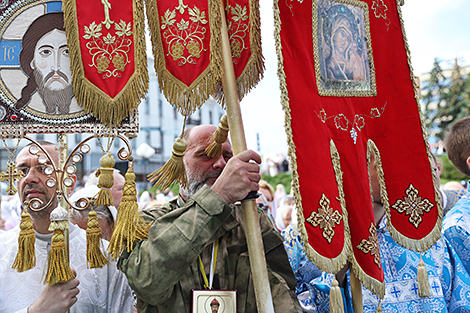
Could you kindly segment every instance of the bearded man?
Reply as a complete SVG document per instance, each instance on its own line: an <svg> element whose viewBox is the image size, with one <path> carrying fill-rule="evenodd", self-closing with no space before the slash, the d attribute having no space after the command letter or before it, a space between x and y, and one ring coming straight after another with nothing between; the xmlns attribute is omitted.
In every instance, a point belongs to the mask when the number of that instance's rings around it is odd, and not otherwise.
<svg viewBox="0 0 470 313"><path fill-rule="evenodd" d="M53 12L41 16L31 23L22 40L22 49L19 56L20 64L23 71L28 77L26 86L23 88L21 97L16 104L16 109L21 109L29 103L33 94L37 91L41 97L47 114L69 114L71 101L74 96L73 87L71 83L71 79L70 60L66 37L62 12Z"/></svg>
<svg viewBox="0 0 470 313"><path fill-rule="evenodd" d="M137 243L130 254L125 250L121 256L118 266L126 275L132 288L137 296L137 307L140 312L191 312L191 290L203 289L207 278L213 277L211 285L215 295L217 290L237 290L237 312L257 312L252 278L241 207L238 202L245 198L249 192L259 190L259 166L262 158L252 150L246 150L234 156L228 139L223 145L222 156L210 158L205 151L216 128L212 125L200 125L186 131L184 136L187 146L184 158L189 187L181 189L179 197L159 207L144 209L143 216L147 222L153 222L148 232L149 238ZM263 241L274 308L276 312L302 312L294 291L297 282L288 261L281 236L262 210L258 210L260 218L260 226Z"/></svg>

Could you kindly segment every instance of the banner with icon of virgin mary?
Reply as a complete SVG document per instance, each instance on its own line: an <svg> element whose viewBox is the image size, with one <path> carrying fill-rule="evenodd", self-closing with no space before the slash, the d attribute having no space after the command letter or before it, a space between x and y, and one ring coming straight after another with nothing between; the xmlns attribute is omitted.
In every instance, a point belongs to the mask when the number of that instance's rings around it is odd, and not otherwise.
<svg viewBox="0 0 470 313"><path fill-rule="evenodd" d="M72 74L70 68L70 55L64 27L64 18L61 1L28 0L30 1L12 1L0 8L0 133L4 136L20 135L26 133L63 133L98 132L107 128L92 114L85 112L76 99L72 83ZM138 120L135 112L131 113L118 127L119 131L134 132L138 131Z"/></svg>
<svg viewBox="0 0 470 313"><path fill-rule="evenodd" d="M354 272L364 285L379 296L384 294L384 281L372 204L376 202L384 206L391 236L402 246L417 251L426 251L439 238L442 215L437 186L434 186L428 143L420 117L420 111L400 9L395 0L289 0L275 2L276 42L279 61L279 73L293 173L293 184L299 215L299 225L305 245L306 254L321 269L328 272L337 272L349 261ZM380 184L379 195L374 196L372 192L374 183Z"/></svg>

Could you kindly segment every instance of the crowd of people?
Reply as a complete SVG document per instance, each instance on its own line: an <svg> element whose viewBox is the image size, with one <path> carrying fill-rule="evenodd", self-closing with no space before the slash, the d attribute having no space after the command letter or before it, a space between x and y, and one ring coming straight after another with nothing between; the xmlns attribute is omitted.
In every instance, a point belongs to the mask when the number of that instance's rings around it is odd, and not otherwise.
<svg viewBox="0 0 470 313"><path fill-rule="evenodd" d="M28 145L20 151L16 159L16 165L25 175L17 184L18 190L17 202L9 200L9 215L0 218L0 266L0 312L98 312L193 312L193 290L209 289L213 291L206 302L208 312L212 309L222 310L225 304L219 290L237 290L236 301L237 312L257 312L250 260L240 202L252 191L258 192L256 203L274 309L278 312L329 312L329 293L333 280L337 279L343 293L345 312L352 312L349 265L335 275L321 271L306 257L297 225L297 211L293 195L287 193L284 185L272 186L261 178L261 156L250 149L234 156L228 139L222 146L222 155L210 158L204 151L217 127L210 125L201 125L186 130L183 137L187 144L184 160L188 183L181 188L178 195L173 195L167 190L154 194L147 190L140 195L139 210L144 220L149 223L148 238L135 242L132 251L124 250L117 262L112 261L100 268L88 268L86 258L86 232L89 210L69 210L70 265L75 277L67 282L50 285L44 282L48 254L52 244L52 232L49 228L51 211L58 205L54 189L46 186L47 174L37 155L31 154ZM444 210L443 235L428 252L420 254L401 247L392 239L388 230L374 158L372 157L370 168L373 207L386 286L385 297L381 301L367 289L363 288L363 306L365 312L375 312L380 306L384 312L470 312L470 194L465 189L457 190L441 189L441 199ZM19 272L11 267L18 250L19 221L22 210L21 203L38 198L44 206L39 210L28 209L34 228L36 265L28 271ZM470 176L470 117L462 119L453 126L446 138L445 143L449 158L460 171ZM105 247L110 239L116 223L125 179L116 169L113 174L114 185L110 190L115 206L93 206L99 221ZM74 190L74 185L69 188L71 202L84 198L92 199L99 192L97 176L92 173L82 188ZM423 259L432 291L428 297L422 297L416 291L418 263ZM40 142L54 162L58 162L58 153L53 143ZM435 158L431 164L438 177L441 167ZM390 293L391 286L400 287L400 292ZM77 178L71 174L74 183Z"/></svg>

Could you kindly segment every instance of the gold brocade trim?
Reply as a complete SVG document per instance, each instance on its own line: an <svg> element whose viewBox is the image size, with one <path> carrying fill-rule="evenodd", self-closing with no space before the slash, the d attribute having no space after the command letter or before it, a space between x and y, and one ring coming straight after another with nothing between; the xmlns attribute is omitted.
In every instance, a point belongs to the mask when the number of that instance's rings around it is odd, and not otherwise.
<svg viewBox="0 0 470 313"><path fill-rule="evenodd" d="M319 205L318 212L312 211L311 215L305 221L316 227L320 227L320 229L323 229L323 236L330 244L335 234L334 228L341 223L342 217L339 211L332 208L334 207L330 207L330 201L323 192L321 198L319 201Z"/></svg>
<svg viewBox="0 0 470 313"><path fill-rule="evenodd" d="M249 0L250 8L249 22L250 36L250 47L251 55L241 74L237 79L237 87L239 98L241 101L245 95L249 93L254 86L256 86L263 77L265 68L264 63L264 58L262 54L260 22L259 0ZM225 98L224 96L221 82L219 82L214 97L216 99L221 103L222 108L225 108ZM232 57L234 57L234 52L232 49Z"/></svg>
<svg viewBox="0 0 470 313"><path fill-rule="evenodd" d="M352 247L350 237L350 231L347 216L347 211L343 192L342 175L340 168L339 159L332 164L339 170L335 170L338 188L340 193L340 199L343 212L345 235L345 244L342 251L336 259L332 259L326 258L317 253L310 245L304 245L305 252L308 258L314 262L321 270L335 273L342 269L345 263L348 259L356 276L366 288L370 290L379 297L383 298L385 291L385 284L366 274L359 265L352 252ZM278 59L278 75L280 83L281 97L281 102L285 115L285 129L287 137L288 147L288 153L291 161L292 175L292 186L297 208L298 226L303 241L308 243L305 229L302 205L302 198L299 189L299 178L297 170L296 153L296 148L293 139L291 123L292 118L290 112L289 102L290 102L287 88L286 77L283 65L284 61L280 34L281 30L281 24L279 6L278 1L274 1L273 9L274 13L275 28L274 33L276 48ZM330 148L336 150L332 141L330 141ZM342 180L338 181L339 177Z"/></svg>
<svg viewBox="0 0 470 313"><path fill-rule="evenodd" d="M380 252L377 233L375 225L371 222L371 225L369 229L370 236L369 234L368 239L362 239L360 243L356 248L366 254L370 253L374 258L374 262L376 263L379 268L381 268L381 261Z"/></svg>
<svg viewBox="0 0 470 313"><path fill-rule="evenodd" d="M422 197L418 196L419 192L411 183L405 191L406 196L402 199L404 200L399 199L391 206L400 213L405 213L406 215L410 215L409 222L417 228L422 221L422 216L424 212L428 213L434 205L427 199L422 199Z"/></svg>
<svg viewBox="0 0 470 313"><path fill-rule="evenodd" d="M82 62L82 54L80 47L78 23L76 5L76 0L63 0L64 17L68 46L70 50L70 61L74 91L77 100L86 113L91 113L104 124L108 126L119 125L123 119L129 116L138 106L148 89L148 80L147 61L145 43L144 25L143 0L133 0L133 11L134 27L133 31L134 49L134 61L135 67L134 72L120 92L113 99L88 80L85 76L84 64ZM115 62L116 69L123 69L123 61L118 58ZM108 20L105 25L110 25ZM126 25L124 31L128 34L126 30Z"/></svg>
<svg viewBox="0 0 470 313"><path fill-rule="evenodd" d="M164 48L161 42L161 32L160 15L156 4L156 0L145 0L147 14L150 31L153 52L155 59L154 65L160 88L170 104L174 106L183 116L189 116L202 106L205 101L215 92L216 85L221 75L221 65L222 59L220 33L220 13L218 1L209 1L209 10L208 14L210 33L210 65L188 86L182 82L166 69L166 64Z"/></svg>
<svg viewBox="0 0 470 313"><path fill-rule="evenodd" d="M372 97L377 95L375 68L372 49L370 32L369 9L367 3L357 0L327 0L330 2L334 2L358 7L363 10L364 28L366 40L367 52L369 67L369 78L366 73L364 80L344 79L333 78L329 79L331 87L336 89L326 89L322 84L322 68L326 68L326 65L321 63L320 56L320 52L318 32L319 29L323 29L323 25L319 25L318 14L318 0L312 0L312 38L314 58L316 82L319 95L324 96L347 97L353 96L356 97ZM321 47L322 51L325 48ZM341 67L338 62L338 67ZM370 80L368 83L365 81ZM362 38L358 38L360 41Z"/></svg>
<svg viewBox="0 0 470 313"><path fill-rule="evenodd" d="M431 165L429 169L432 175L434 183L434 188L435 200L438 212L437 220L435 225L431 232L424 238L420 240L415 240L404 236L396 230L390 221L390 217L388 207L386 209L390 234L394 240L405 248L419 252L424 252L430 249L435 242L441 237L441 233L443 214L440 198L439 186L437 184L437 179L436 174L432 169ZM420 117L422 134L426 149L429 163L432 164L431 153L425 127L423 122L423 118L419 101L418 89L414 77L411 61L411 56L407 40L402 14L401 7L397 5L398 16L399 16L408 63L410 70L410 79L414 88L416 105Z"/></svg>

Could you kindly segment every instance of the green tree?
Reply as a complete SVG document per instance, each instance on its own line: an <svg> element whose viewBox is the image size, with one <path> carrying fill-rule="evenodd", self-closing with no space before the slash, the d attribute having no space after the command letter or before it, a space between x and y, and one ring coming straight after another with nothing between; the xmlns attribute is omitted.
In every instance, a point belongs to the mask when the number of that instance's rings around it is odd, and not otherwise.
<svg viewBox="0 0 470 313"><path fill-rule="evenodd" d="M445 87L445 77L441 68L439 60L435 57L433 67L430 73L430 78L423 82L423 93L422 102L424 106L424 114L425 125L431 135L435 135L433 131L435 127L435 118L437 113L437 109L441 101L440 96L443 91Z"/></svg>
<svg viewBox="0 0 470 313"><path fill-rule="evenodd" d="M457 120L463 117L470 115L470 81L469 76L462 73L462 68L458 63L458 59L456 59L451 73L451 77L443 80L443 87L439 88L438 94L434 100L437 103L436 114L431 120L438 129L436 134L440 139L444 138L445 133L452 124Z"/></svg>

